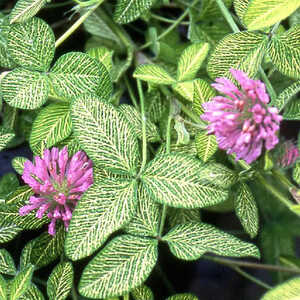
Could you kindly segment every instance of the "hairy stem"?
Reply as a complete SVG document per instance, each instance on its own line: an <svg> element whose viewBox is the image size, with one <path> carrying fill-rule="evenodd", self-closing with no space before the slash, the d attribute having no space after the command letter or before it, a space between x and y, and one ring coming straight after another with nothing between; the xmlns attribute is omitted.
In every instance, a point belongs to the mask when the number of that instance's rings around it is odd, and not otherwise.
<svg viewBox="0 0 300 300"><path fill-rule="evenodd" d="M146 165L147 159L147 148L146 129L146 120L144 104L144 95L143 93L141 81L138 79L137 78L137 83L139 96L140 100L141 115L142 123L142 162L140 170L140 174L142 173Z"/></svg>
<svg viewBox="0 0 300 300"><path fill-rule="evenodd" d="M62 43L72 35L80 26L96 9L104 0L100 0L97 4L92 7L84 14L68 29L55 43L55 48L59 47Z"/></svg>
<svg viewBox="0 0 300 300"><path fill-rule="evenodd" d="M230 12L224 4L222 0L216 0L217 3L224 17L234 33L240 32L240 30L236 23L235 22ZM272 100L274 101L277 98L276 93L271 83L265 73L262 67L260 65L259 70L260 74L262 78L265 83L271 99Z"/></svg>

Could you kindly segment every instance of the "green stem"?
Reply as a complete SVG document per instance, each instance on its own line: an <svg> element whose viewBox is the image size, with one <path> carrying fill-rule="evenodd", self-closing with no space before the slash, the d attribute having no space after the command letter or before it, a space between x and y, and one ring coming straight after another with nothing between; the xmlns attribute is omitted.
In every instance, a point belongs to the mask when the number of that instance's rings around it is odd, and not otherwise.
<svg viewBox="0 0 300 300"><path fill-rule="evenodd" d="M78 300L78 297L74 283L73 284L71 292L72 298L74 300Z"/></svg>
<svg viewBox="0 0 300 300"><path fill-rule="evenodd" d="M269 285L260 280L246 272L242 270L238 267L232 267L233 271L234 270L241 275L246 278L260 286L266 289L270 289L273 287Z"/></svg>
<svg viewBox="0 0 300 300"><path fill-rule="evenodd" d="M73 34L88 17L93 13L96 9L104 0L100 0L96 5L92 7L75 22L60 38L55 42L55 46L56 48L60 46L63 42Z"/></svg>
<svg viewBox="0 0 300 300"><path fill-rule="evenodd" d="M128 293L124 295L123 296L123 300L129 300L129 293Z"/></svg>
<svg viewBox="0 0 300 300"><path fill-rule="evenodd" d="M217 3L224 17L234 33L240 32L240 30L236 23L235 22L230 12L226 6L224 4L222 0L216 0ZM274 101L277 98L276 93L273 87L265 73L262 67L260 65L259 70L260 74L262 78L265 83L271 99Z"/></svg>
<svg viewBox="0 0 300 300"><path fill-rule="evenodd" d="M146 165L147 159L147 148L146 129L146 120L144 104L144 95L143 93L141 81L138 79L137 78L137 83L139 96L140 100L141 115L142 123L142 162L139 175L140 174L142 173Z"/></svg>
<svg viewBox="0 0 300 300"><path fill-rule="evenodd" d="M170 19L157 15L152 13L151 16L154 19L158 20L162 22L174 24L177 20ZM179 24L181 25L188 25L191 23L189 22L184 22L184 21Z"/></svg>
<svg viewBox="0 0 300 300"><path fill-rule="evenodd" d="M231 259L227 259L219 257L217 257L206 254L202 256L202 258L231 267L234 266L246 267L248 268L261 269L271 271L287 272L291 273L300 274L300 269L295 268L291 268L273 265L267 264L262 264L244 261L240 261Z"/></svg>
<svg viewBox="0 0 300 300"><path fill-rule="evenodd" d="M273 169L272 172L273 176L279 180L288 190L291 188L296 188L297 190L297 187L291 183L281 171Z"/></svg>
<svg viewBox="0 0 300 300"><path fill-rule="evenodd" d="M131 100L135 107L138 111L140 110L138 104L138 103L133 90L131 86L127 76L125 74L124 78L127 89Z"/></svg>
<svg viewBox="0 0 300 300"><path fill-rule="evenodd" d="M72 0L75 2L81 6L79 7L86 7L91 6L95 4L99 4L96 2L101 2L99 1L103 2L100 0L101 1L97 0L82 1L76 0Z"/></svg>
<svg viewBox="0 0 300 300"><path fill-rule="evenodd" d="M38 284L46 287L47 286L47 282L36 277L33 277L32 280L36 283Z"/></svg>
<svg viewBox="0 0 300 300"><path fill-rule="evenodd" d="M163 32L157 37L157 41L158 41L167 35L180 24L183 20L188 14L191 6L192 7L200 0L194 0L191 5L190 7L186 8L182 15L170 26ZM138 50L140 50L144 49L148 47L152 44L152 41L150 41L141 46Z"/></svg>

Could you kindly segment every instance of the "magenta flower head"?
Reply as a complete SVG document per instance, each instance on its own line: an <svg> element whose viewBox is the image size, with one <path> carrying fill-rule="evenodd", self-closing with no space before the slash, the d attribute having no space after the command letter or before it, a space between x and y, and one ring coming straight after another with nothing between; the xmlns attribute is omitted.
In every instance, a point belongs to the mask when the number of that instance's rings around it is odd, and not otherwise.
<svg viewBox="0 0 300 300"><path fill-rule="evenodd" d="M277 153L277 159L276 159L278 166L284 168L288 168L294 165L299 158L300 157L300 153L298 148L297 145L290 140L288 140L278 146Z"/></svg>
<svg viewBox="0 0 300 300"><path fill-rule="evenodd" d="M207 128L209 134L215 134L218 144L221 149L227 150L228 154L236 153L236 160L243 159L248 163L254 162L261 153L264 145L267 150L273 149L278 142L278 138L276 134L279 128L279 124L282 119L276 107L268 107L269 98L264 83L258 80L251 80L243 71L231 69L230 72L240 85L241 90L230 80L226 78L217 78L215 83L211 85L225 96L215 96L211 101L202 104L205 111L201 118L209 123Z"/></svg>
<svg viewBox="0 0 300 300"><path fill-rule="evenodd" d="M74 208L82 195L93 183L93 173L92 162L84 152L80 151L70 158L68 156L67 146L60 150L54 147L50 150L48 149L44 150L43 159L36 155L34 164L29 160L25 162L22 178L33 190L35 194L29 198L29 204L20 208L19 213L22 216L26 215L33 210L37 209L36 218L42 218L45 213L51 221L48 227L48 233L55 236L56 230L56 221L61 219L67 231Z"/></svg>

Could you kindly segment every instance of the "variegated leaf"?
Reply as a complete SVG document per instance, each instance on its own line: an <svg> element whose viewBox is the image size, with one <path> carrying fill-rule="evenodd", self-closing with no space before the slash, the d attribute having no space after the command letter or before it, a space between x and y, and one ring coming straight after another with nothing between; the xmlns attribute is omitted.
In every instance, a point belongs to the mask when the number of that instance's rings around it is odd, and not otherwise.
<svg viewBox="0 0 300 300"><path fill-rule="evenodd" d="M137 203L136 188L136 181L106 179L95 183L84 195L76 208L71 221L66 240L65 249L66 255L73 260L77 260L90 255L104 243L110 234L124 226L133 217L136 212Z"/></svg>
<svg viewBox="0 0 300 300"><path fill-rule="evenodd" d="M235 11L241 22L242 22L245 13L246 13L248 5L249 5L250 0L234 0L233 3Z"/></svg>
<svg viewBox="0 0 300 300"><path fill-rule="evenodd" d="M300 120L300 98L291 100L285 108L283 115L283 118L286 120Z"/></svg>
<svg viewBox="0 0 300 300"><path fill-rule="evenodd" d="M16 270L15 265L13 259L10 254L6 249L0 249L0 273L10 275L15 275L17 271Z"/></svg>
<svg viewBox="0 0 300 300"><path fill-rule="evenodd" d="M269 45L268 53L272 62L279 71L285 75L290 77L299 79L300 77L300 24L297 24L291 28L287 31L281 34L273 36Z"/></svg>
<svg viewBox="0 0 300 300"><path fill-rule="evenodd" d="M113 172L131 174L136 172L139 159L138 141L134 134L134 130L121 113L110 104L102 101L95 96L81 96L76 99L72 106L72 118L75 135L83 148L98 168L106 168Z"/></svg>
<svg viewBox="0 0 300 300"><path fill-rule="evenodd" d="M204 111L202 104L209 101L216 95L216 91L205 81L200 79L196 79L194 82L193 104L193 109L197 114L201 115Z"/></svg>
<svg viewBox="0 0 300 300"><path fill-rule="evenodd" d="M33 17L26 21L27 22L18 23L11 25L8 35L8 39L7 50L10 56L14 61L18 65L31 70L44 71L48 70L54 56L55 46L55 39L54 34L50 26L45 22L39 18Z"/></svg>
<svg viewBox="0 0 300 300"><path fill-rule="evenodd" d="M29 287L25 293L19 298L17 299L20 300L45 300L45 299L41 291L40 291L32 282Z"/></svg>
<svg viewBox="0 0 300 300"><path fill-rule="evenodd" d="M29 142L32 150L36 155L42 155L42 149L51 147L68 137L71 133L72 129L71 115L69 103L60 102L62 103L53 103L49 105L42 109L35 120L33 124Z"/></svg>
<svg viewBox="0 0 300 300"><path fill-rule="evenodd" d="M264 56L266 50L268 39L267 35L245 31L226 35L219 43L210 57L208 63L207 69L211 78L222 77L231 77L230 72L230 68L238 69L246 72L251 77L255 76Z"/></svg>
<svg viewBox="0 0 300 300"><path fill-rule="evenodd" d="M7 298L7 284L5 280L1 274L0 276L0 299L2 300L6 300Z"/></svg>
<svg viewBox="0 0 300 300"><path fill-rule="evenodd" d="M110 50L104 47L98 47L96 48L92 48L87 50L87 54L93 58L94 58L104 65L107 70L110 74L112 73L113 65L112 61L113 51Z"/></svg>
<svg viewBox="0 0 300 300"><path fill-rule="evenodd" d="M167 242L172 253L178 258L186 260L194 260L199 258L206 252L214 253L215 254L225 256L238 257L251 256L259 258L260 256L258 248L254 245L243 241L227 233L223 232L211 225L203 223L192 222L179 225L171 229L169 233L162 238L163 240Z"/></svg>
<svg viewBox="0 0 300 300"><path fill-rule="evenodd" d="M63 300L67 298L69 294L73 284L73 268L71 263L69 262L65 262L59 264L55 267L51 273L47 282L47 293L50 300Z"/></svg>
<svg viewBox="0 0 300 300"><path fill-rule="evenodd" d="M14 238L22 231L22 228L19 227L13 224L7 224L1 220L0 223L0 243L5 243L12 240Z"/></svg>
<svg viewBox="0 0 300 300"><path fill-rule="evenodd" d="M207 162L214 154L218 149L218 146L215 135L207 135L207 134L203 132L199 132L196 136L195 138L195 142L197 150L197 154L200 159L204 162Z"/></svg>
<svg viewBox="0 0 300 300"><path fill-rule="evenodd" d="M191 294L185 293L183 294L177 294L169 297L165 300L197 300L199 299L195 296Z"/></svg>
<svg viewBox="0 0 300 300"><path fill-rule="evenodd" d="M19 157L14 157L12 161L12 165L16 172L20 175L22 175L23 174L24 164L28 159L25 157L17 156Z"/></svg>
<svg viewBox="0 0 300 300"><path fill-rule="evenodd" d="M141 178L142 181L146 190L155 201L174 207L190 208L210 206L226 200L228 192L221 188L215 186L210 183L204 183L199 175L199 171L203 164L198 160L192 157L175 153L156 156L147 166Z"/></svg>
<svg viewBox="0 0 300 300"><path fill-rule="evenodd" d="M82 296L93 298L104 298L122 295L123 294L139 286L147 279L156 263L158 254L157 251L157 240L135 236L127 235L123 235L114 239L102 250L98 253L96 257L91 260L83 272L79 285L79 291Z"/></svg>
<svg viewBox="0 0 300 300"><path fill-rule="evenodd" d="M148 286L144 285L141 286L136 288L131 291L131 294L134 299L135 300L154 300L154 296L151 290Z"/></svg>
<svg viewBox="0 0 300 300"><path fill-rule="evenodd" d="M17 68L7 74L1 81L1 90L3 98L9 105L16 108L27 109L34 109L38 108L43 105L46 101L48 96L49 90L49 84L47 76L46 76L39 72L35 71L30 71L26 69Z"/></svg>
<svg viewBox="0 0 300 300"><path fill-rule="evenodd" d="M200 210L199 208L193 209L177 208L169 207L167 212L168 214L168 219L170 226L170 227L174 227L177 225L192 222L199 222L201 221Z"/></svg>
<svg viewBox="0 0 300 300"><path fill-rule="evenodd" d="M0 151L2 151L7 145L15 136L15 134L10 130L6 128L2 127L0 127Z"/></svg>

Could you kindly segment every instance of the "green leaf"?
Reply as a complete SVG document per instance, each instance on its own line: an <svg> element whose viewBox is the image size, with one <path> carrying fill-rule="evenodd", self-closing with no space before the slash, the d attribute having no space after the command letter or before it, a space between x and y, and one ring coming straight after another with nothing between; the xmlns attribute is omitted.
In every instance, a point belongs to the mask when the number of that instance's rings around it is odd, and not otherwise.
<svg viewBox="0 0 300 300"><path fill-rule="evenodd" d="M141 80L146 81L150 83L161 84L172 84L176 82L176 80L164 69L158 65L154 64L144 64L146 65L142 65L138 66L133 75L133 77L137 78Z"/></svg>
<svg viewBox="0 0 300 300"><path fill-rule="evenodd" d="M72 156L77 152L81 150L81 147L77 139L74 135L73 133L65 139L56 145L60 148L64 148L62 147L67 146L68 150L69 157L70 156Z"/></svg>
<svg viewBox="0 0 300 300"><path fill-rule="evenodd" d="M31 284L27 290L18 300L43 300L45 299L41 291L33 284Z"/></svg>
<svg viewBox="0 0 300 300"><path fill-rule="evenodd" d="M7 224L1 220L0 223L0 243L5 243L12 240L14 238L18 235L18 233L22 231L22 228L15 226L17 225L11 224Z"/></svg>
<svg viewBox="0 0 300 300"><path fill-rule="evenodd" d="M153 239L127 235L123 235L114 239L102 250L90 262L84 270L79 285L79 290L80 294L86 297L97 298L103 298L121 295L139 286L147 279L156 263L158 254L157 251L157 240Z"/></svg>
<svg viewBox="0 0 300 300"><path fill-rule="evenodd" d="M54 89L57 94L62 97L71 98L78 96L85 93L99 93L102 99L106 99L109 98L112 92L112 85L109 73L103 65L95 59L84 53L76 52L69 52L69 53L62 55L55 63L51 69L49 75Z"/></svg>
<svg viewBox="0 0 300 300"><path fill-rule="evenodd" d="M118 107L118 109L128 122L128 123L132 124L136 136L140 139L142 139L142 120L140 112L139 112L131 105L123 104ZM156 142L160 141L160 135L158 129L155 124L152 123L151 120L146 119L146 137L148 142Z"/></svg>
<svg viewBox="0 0 300 300"><path fill-rule="evenodd" d="M148 286L144 285L143 285L136 288L131 291L131 294L134 300L154 300L154 296L151 290Z"/></svg>
<svg viewBox="0 0 300 300"><path fill-rule="evenodd" d="M98 61L103 64L109 73L112 73L113 64L112 61L113 51L110 50L104 47L99 47L97 48L92 48L87 50L87 54Z"/></svg>
<svg viewBox="0 0 300 300"><path fill-rule="evenodd" d="M191 294L185 293L181 294L178 294L168 297L167 300L197 300L199 299L195 296Z"/></svg>
<svg viewBox="0 0 300 300"><path fill-rule="evenodd" d="M278 70L285 75L294 78L300 78L300 42L299 44L300 36L300 23L291 28L287 31L279 35L274 35L271 40L268 51L269 56L272 62Z"/></svg>
<svg viewBox="0 0 300 300"><path fill-rule="evenodd" d="M216 187L209 183L203 183L199 175L199 171L202 166L201 162L193 157L176 153L157 155L146 167L141 179L147 192L152 196L155 201L174 207L192 208L209 206L225 201L229 193L222 189Z"/></svg>
<svg viewBox="0 0 300 300"><path fill-rule="evenodd" d="M72 129L72 125L70 107L69 103L62 103L53 103L49 105L42 109L35 120L33 124L29 142L30 146L34 153L38 155L42 154L40 150L45 148L49 148L68 137L71 133Z"/></svg>
<svg viewBox="0 0 300 300"><path fill-rule="evenodd" d="M131 220L136 212L137 201L136 190L136 181L118 180L107 179L96 183L84 194L74 212L69 228L66 240L65 249L66 255L73 260L77 260L90 255L104 243L111 233L119 229Z"/></svg>
<svg viewBox="0 0 300 300"><path fill-rule="evenodd" d="M2 127L0 127L0 151L2 151L7 145L15 136L15 134L10 130L6 128Z"/></svg>
<svg viewBox="0 0 300 300"><path fill-rule="evenodd" d="M40 9L47 3L47 0L18 0L15 6L12 10L9 16L10 22L11 24L17 22L23 22L37 14Z"/></svg>
<svg viewBox="0 0 300 300"><path fill-rule="evenodd" d="M300 5L299 0L263 0L265 1L257 0L251 0L244 15L243 20L249 30L256 30L271 26L276 23L284 19L293 13Z"/></svg>
<svg viewBox="0 0 300 300"><path fill-rule="evenodd" d="M46 101L48 96L49 90L49 85L48 78L44 75L40 73L35 71L31 71L21 68L17 68L7 74L1 81L1 88L3 99L11 106L16 108L27 109L34 109L38 108L43 105Z"/></svg>
<svg viewBox="0 0 300 300"><path fill-rule="evenodd" d="M138 18L149 9L154 1L150 0L118 0L115 9L113 17L114 21L120 24L124 24L129 23L133 21Z"/></svg>
<svg viewBox="0 0 300 300"><path fill-rule="evenodd" d="M0 182L0 202L4 202L2 201L7 198L8 194L9 194L13 191L19 187L19 181L17 177L14 173L7 173L1 177Z"/></svg>
<svg viewBox="0 0 300 300"><path fill-rule="evenodd" d="M200 210L198 209L191 209L177 208L169 207L167 213L168 211L168 220L171 227L175 227L176 225L181 224L192 222L199 222L201 221Z"/></svg>
<svg viewBox="0 0 300 300"><path fill-rule="evenodd" d="M20 298L28 289L30 285L32 276L34 271L34 265L29 264L25 269L18 273L11 283L10 288L10 300L16 300Z"/></svg>
<svg viewBox="0 0 300 300"><path fill-rule="evenodd" d="M200 13L198 17L199 19L204 20L210 19L213 20L222 16L222 11L221 13L220 9L215 0L203 0L201 3L201 9ZM227 8L229 9L232 3L232 0L222 0L222 1Z"/></svg>
<svg viewBox="0 0 300 300"><path fill-rule="evenodd" d="M139 158L138 142L135 136L133 127L126 120L120 112L109 103L105 103L95 96L90 96L84 95L77 98L72 105L72 115L73 127L75 134L83 148L88 155L93 161L96 166L100 168L106 168L113 172L129 174L127 173L135 174Z"/></svg>
<svg viewBox="0 0 300 300"><path fill-rule="evenodd" d="M200 159L204 162L207 162L214 154L218 149L218 146L215 135L207 135L207 134L203 132L199 132L196 136L195 138L195 142L197 150L197 154Z"/></svg>
<svg viewBox="0 0 300 300"><path fill-rule="evenodd" d="M235 212L239 219L243 227L248 234L253 238L257 235L259 227L259 222L258 209L253 195L250 189L246 183L240 183L237 193L237 195L234 199Z"/></svg>
<svg viewBox="0 0 300 300"><path fill-rule="evenodd" d="M51 273L47 282L47 294L50 300L63 300L67 298L70 291L72 287L73 281L73 268L71 263L69 262L66 262L58 264Z"/></svg>
<svg viewBox="0 0 300 300"><path fill-rule="evenodd" d="M209 44L207 43L195 43L185 49L179 59L177 73L177 80L179 81L183 81L190 80L194 79L196 75L208 53L209 49Z"/></svg>
<svg viewBox="0 0 300 300"><path fill-rule="evenodd" d="M193 104L193 109L197 114L201 115L204 111L202 104L209 101L216 95L216 91L205 81L200 79L196 79L194 82Z"/></svg>
<svg viewBox="0 0 300 300"><path fill-rule="evenodd" d="M296 277L294 278L289 280L283 283L278 285L265 293L261 299L262 300L297 300L299 299L300 289L300 277Z"/></svg>
<svg viewBox="0 0 300 300"><path fill-rule="evenodd" d="M251 0L234 0L233 2L235 11L240 20L241 21L242 21L245 14L247 10L247 8Z"/></svg>
<svg viewBox="0 0 300 300"><path fill-rule="evenodd" d="M284 111L283 116L284 120L300 120L300 99L293 99L286 107Z"/></svg>
<svg viewBox="0 0 300 300"><path fill-rule="evenodd" d="M172 253L178 258L186 260L195 260L202 256L206 252L214 253L218 255L236 257L252 256L258 258L260 257L259 251L255 245L243 241L231 235L221 231L213 226L208 224L192 222L179 225L171 229L162 239L167 242Z"/></svg>
<svg viewBox="0 0 300 300"><path fill-rule="evenodd" d="M41 19L34 17L25 22L15 24L11 25L8 35L8 39L7 50L10 56L14 61L18 65L31 70L42 71L47 71L49 68L54 56L55 48L55 39L53 31L49 25Z"/></svg>
<svg viewBox="0 0 300 300"><path fill-rule="evenodd" d="M238 176L236 172L228 168L221 164L212 162L210 163L205 164L198 170L198 174L203 182L213 183L214 185L224 189L228 189L229 188L237 182L238 178Z"/></svg>
<svg viewBox="0 0 300 300"><path fill-rule="evenodd" d="M268 39L267 35L245 31L226 35L219 43L210 57L207 68L209 74L211 78L222 77L230 77L230 68L238 69L247 73L250 77L254 77L256 74L264 56L266 50Z"/></svg>
<svg viewBox="0 0 300 300"><path fill-rule="evenodd" d="M270 102L270 106L276 106L279 111L283 109L288 103L290 99L294 97L299 91L300 93L300 81L297 81L282 91L275 100Z"/></svg>
<svg viewBox="0 0 300 300"><path fill-rule="evenodd" d="M2 300L6 300L7 298L7 284L5 280L1 274L0 276L0 299Z"/></svg>
<svg viewBox="0 0 300 300"><path fill-rule="evenodd" d="M296 164L293 169L293 174L292 174L294 182L295 181L299 186L300 184L300 162L296 163Z"/></svg>
<svg viewBox="0 0 300 300"><path fill-rule="evenodd" d="M166 104L159 91L155 90L152 91L145 94L145 105L146 117L147 117L154 123L158 123L160 120L163 114L166 110L167 109Z"/></svg>
<svg viewBox="0 0 300 300"><path fill-rule="evenodd" d="M14 275L16 274L16 270L15 265L13 259L10 254L6 249L0 249L0 273L10 275Z"/></svg>
<svg viewBox="0 0 300 300"><path fill-rule="evenodd" d="M63 253L64 244L65 236L65 231L64 226L60 226L55 235L56 236L51 236L46 232L42 233L39 237L33 240L33 245L32 250L30 254L30 263L34 264L38 268L45 266L52 262Z"/></svg>
<svg viewBox="0 0 300 300"><path fill-rule="evenodd" d="M160 215L160 208L159 204L155 203L149 196L149 195L145 190L141 184L138 189L137 195L138 201L138 207L136 215L132 218L129 224L124 228L126 232L133 235L142 236L150 236L155 237L158 235Z"/></svg>
<svg viewBox="0 0 300 300"><path fill-rule="evenodd" d="M24 174L23 173L24 168L24 164L28 159L25 157L17 156L12 159L12 165L16 172L20 175Z"/></svg>
<svg viewBox="0 0 300 300"><path fill-rule="evenodd" d="M36 240L30 240L32 241L28 242L22 250L21 254L20 259L19 269L22 270L26 268L29 263L30 265L30 259L33 248L35 241Z"/></svg>
<svg viewBox="0 0 300 300"><path fill-rule="evenodd" d="M30 199L28 198L34 194L34 193L32 189L27 185L18 187L13 191L8 194L5 200L5 203L11 205L22 205Z"/></svg>
<svg viewBox="0 0 300 300"><path fill-rule="evenodd" d="M195 80L180 82L178 82L172 85L173 90L186 99L192 102L193 101L194 91L194 81L200 79L195 79Z"/></svg>

